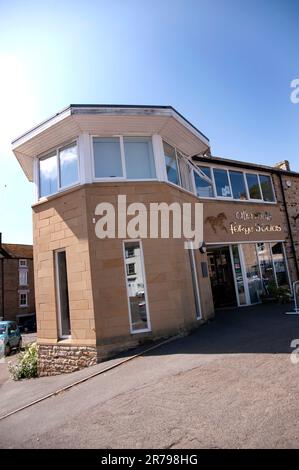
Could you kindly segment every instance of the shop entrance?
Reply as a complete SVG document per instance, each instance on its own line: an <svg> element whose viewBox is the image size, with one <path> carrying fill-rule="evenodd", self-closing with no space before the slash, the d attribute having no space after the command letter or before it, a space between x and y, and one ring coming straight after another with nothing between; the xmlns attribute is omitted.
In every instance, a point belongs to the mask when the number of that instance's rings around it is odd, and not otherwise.
<svg viewBox="0 0 299 470"><path fill-rule="evenodd" d="M209 268L209 273L214 303L215 308L219 308L252 305L261 302L263 296L271 295L271 289L278 287L290 288L290 281L286 259L284 246L282 242L260 242L258 243L244 243L225 245L213 245L209 246L207 252Z"/></svg>
<svg viewBox="0 0 299 470"><path fill-rule="evenodd" d="M215 308L232 307L237 306L236 290L235 287L234 277L229 246L221 246L217 247L209 248L207 253L209 266L209 273L214 303Z"/></svg>

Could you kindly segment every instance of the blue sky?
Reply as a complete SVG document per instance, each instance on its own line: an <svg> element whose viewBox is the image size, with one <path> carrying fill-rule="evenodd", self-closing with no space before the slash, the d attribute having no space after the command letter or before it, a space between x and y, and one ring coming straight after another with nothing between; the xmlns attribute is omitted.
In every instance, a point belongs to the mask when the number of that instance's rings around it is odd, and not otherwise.
<svg viewBox="0 0 299 470"><path fill-rule="evenodd" d="M299 0L138 0L30 1L0 0L0 228L5 242L32 243L31 206L33 199L33 185L27 181L10 148L11 140L32 126L71 103L170 104L174 107L210 138L213 155L270 165L282 159L290 159L292 169L299 171L299 104L293 104L290 99L290 82L299 76Z"/></svg>

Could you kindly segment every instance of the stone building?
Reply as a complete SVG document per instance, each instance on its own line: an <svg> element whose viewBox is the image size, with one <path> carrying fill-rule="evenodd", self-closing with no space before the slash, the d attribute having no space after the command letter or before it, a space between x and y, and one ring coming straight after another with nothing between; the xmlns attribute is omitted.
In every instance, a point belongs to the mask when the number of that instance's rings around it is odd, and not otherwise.
<svg viewBox="0 0 299 470"><path fill-rule="evenodd" d="M209 139L170 106L134 106L72 105L13 141L13 150L29 180L34 182L36 199L33 208L34 255L40 374L44 375L70 371L96 363L118 352L149 340L187 332L213 317L217 308L242 307L260 302L271 284L291 289L292 282L298 279L298 232L296 227L298 210L298 175L287 168L274 168L235 161L211 156ZM102 239L99 233L103 204L116 210L142 202L144 219L149 227L153 213L152 204L188 204L203 207L203 232L199 246L191 245L186 249L186 237L163 237L160 230L157 238L147 232L132 238L127 232L115 235L113 224ZM132 220L135 211L126 214ZM116 222L117 229L121 225L119 217Z"/></svg>
<svg viewBox="0 0 299 470"><path fill-rule="evenodd" d="M13 244L1 243L1 233L0 235L0 318L3 320L16 320L21 322L21 318L24 319L31 314L35 313L34 277L33 260L33 249L32 245Z"/></svg>

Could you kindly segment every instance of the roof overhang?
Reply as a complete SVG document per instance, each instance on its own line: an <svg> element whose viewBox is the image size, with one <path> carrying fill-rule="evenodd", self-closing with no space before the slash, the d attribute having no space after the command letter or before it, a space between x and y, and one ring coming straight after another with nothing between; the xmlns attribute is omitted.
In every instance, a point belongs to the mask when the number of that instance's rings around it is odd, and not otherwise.
<svg viewBox="0 0 299 470"><path fill-rule="evenodd" d="M177 147L188 157L206 152L210 148L209 139L196 128L171 106L137 106L115 105L71 105L35 127L16 139L12 143L12 149L28 179L33 181L33 159L38 156L58 146L75 138L84 131L92 135L148 135L159 134L169 143Z"/></svg>

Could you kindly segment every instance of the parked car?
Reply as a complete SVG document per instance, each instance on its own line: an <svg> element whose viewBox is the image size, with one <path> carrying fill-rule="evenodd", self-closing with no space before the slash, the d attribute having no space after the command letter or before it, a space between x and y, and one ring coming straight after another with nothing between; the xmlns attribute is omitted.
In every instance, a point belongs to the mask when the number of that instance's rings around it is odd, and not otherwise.
<svg viewBox="0 0 299 470"><path fill-rule="evenodd" d="M9 355L12 349L21 349L22 345L22 338L20 330L16 322L12 321L0 321L0 354L2 351L2 355Z"/></svg>

